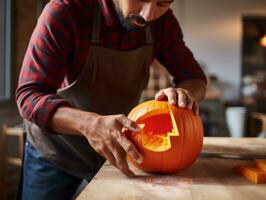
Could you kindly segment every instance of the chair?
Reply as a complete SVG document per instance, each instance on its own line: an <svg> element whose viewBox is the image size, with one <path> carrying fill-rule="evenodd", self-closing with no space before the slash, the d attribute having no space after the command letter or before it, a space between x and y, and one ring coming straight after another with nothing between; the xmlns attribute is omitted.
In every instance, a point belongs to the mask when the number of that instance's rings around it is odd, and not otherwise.
<svg viewBox="0 0 266 200"><path fill-rule="evenodd" d="M24 145L24 130L22 126L10 127L6 126L8 125L3 125L2 130L1 150L2 150L3 159L1 160L2 178L0 181L1 195L1 199L6 199L7 197L8 192L13 191L15 191L18 181L16 178L20 176L20 171L22 164L22 160ZM18 140L18 156L16 157L10 157L8 154L8 141L9 137L16 137ZM14 169L10 168L12 165Z"/></svg>

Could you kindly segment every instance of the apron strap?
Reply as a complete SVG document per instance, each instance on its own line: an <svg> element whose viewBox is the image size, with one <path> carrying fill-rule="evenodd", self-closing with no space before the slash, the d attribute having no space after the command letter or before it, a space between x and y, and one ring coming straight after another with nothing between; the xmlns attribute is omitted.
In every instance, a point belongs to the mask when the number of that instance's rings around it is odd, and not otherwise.
<svg viewBox="0 0 266 200"><path fill-rule="evenodd" d="M151 27L149 26L148 25L145 29L146 43L149 44L154 44L153 37L151 31Z"/></svg>
<svg viewBox="0 0 266 200"><path fill-rule="evenodd" d="M100 37L101 19L101 13L99 7L99 3L96 3L93 10L93 26L91 38L91 42L95 43L99 43L100 41ZM146 42L148 44L154 44L153 37L151 32L151 28L152 27L148 26L145 28L145 32Z"/></svg>

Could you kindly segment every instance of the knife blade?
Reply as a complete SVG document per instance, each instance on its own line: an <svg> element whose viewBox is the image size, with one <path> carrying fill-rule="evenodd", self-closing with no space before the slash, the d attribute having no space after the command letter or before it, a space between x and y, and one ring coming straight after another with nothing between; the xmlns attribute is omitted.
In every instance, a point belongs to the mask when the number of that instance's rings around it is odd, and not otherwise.
<svg viewBox="0 0 266 200"><path fill-rule="evenodd" d="M266 159L266 155L253 155L249 154L243 155L224 154L222 153L206 152L201 152L200 157L203 158L211 158L228 159L245 160L252 160L261 159L265 160Z"/></svg>

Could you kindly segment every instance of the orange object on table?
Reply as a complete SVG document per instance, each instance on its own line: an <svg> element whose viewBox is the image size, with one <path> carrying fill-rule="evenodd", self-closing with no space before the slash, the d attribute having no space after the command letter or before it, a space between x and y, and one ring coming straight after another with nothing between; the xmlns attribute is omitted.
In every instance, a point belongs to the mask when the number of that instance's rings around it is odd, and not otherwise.
<svg viewBox="0 0 266 200"><path fill-rule="evenodd" d="M233 169L235 172L245 177L251 181L258 184L261 183L266 183L266 171L265 171L261 169L257 166L257 161L254 162L246 164L237 164Z"/></svg>
<svg viewBox="0 0 266 200"><path fill-rule="evenodd" d="M257 160L255 161L257 166L257 167L266 172L266 160Z"/></svg>

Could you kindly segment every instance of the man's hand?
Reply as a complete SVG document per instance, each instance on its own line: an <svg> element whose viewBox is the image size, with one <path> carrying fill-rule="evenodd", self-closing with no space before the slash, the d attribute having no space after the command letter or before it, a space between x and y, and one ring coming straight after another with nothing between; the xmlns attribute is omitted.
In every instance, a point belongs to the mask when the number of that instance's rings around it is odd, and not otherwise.
<svg viewBox="0 0 266 200"><path fill-rule="evenodd" d="M199 107L197 102L190 91L182 88L176 88L168 87L170 88L163 89L158 92L155 96L155 100L161 101L164 100L168 100L168 102L172 105L176 105L182 108L186 108L192 110L193 110L194 113L198 115L199 113Z"/></svg>
<svg viewBox="0 0 266 200"><path fill-rule="evenodd" d="M116 167L124 174L128 176L134 176L134 173L129 169L126 157L127 154L136 160L136 162L141 163L143 158L136 148L127 138L123 130L140 131L140 129L134 122L129 119L124 115L115 115L103 116L99 115L94 122L95 123L88 126L85 119L82 130L83 135L87 138L91 146L100 154L107 159L110 163Z"/></svg>

